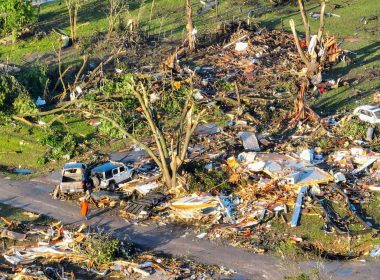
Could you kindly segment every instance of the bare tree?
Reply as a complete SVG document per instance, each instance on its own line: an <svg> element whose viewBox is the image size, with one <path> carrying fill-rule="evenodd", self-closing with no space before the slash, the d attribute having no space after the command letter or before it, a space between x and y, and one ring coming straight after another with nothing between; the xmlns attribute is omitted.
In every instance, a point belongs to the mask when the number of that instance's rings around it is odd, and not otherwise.
<svg viewBox="0 0 380 280"><path fill-rule="evenodd" d="M139 102L142 109L143 116L147 122L149 128L155 141L155 147L158 153L158 157L154 154L152 149L143 144L124 129L122 131L128 138L145 149L153 159L162 171L165 184L168 188L176 187L177 181L177 176L187 158L188 148L190 143L190 139L196 128L199 122L200 118L204 114L204 110L196 114L194 112L195 109L191 91L188 95L185 103L182 109L182 113L178 123L176 132L169 135L164 135L163 127L159 122L154 108L150 102L147 88L141 83L136 83L132 80L128 87L130 92Z"/></svg>
<svg viewBox="0 0 380 280"><path fill-rule="evenodd" d="M194 27L192 17L192 13L191 0L186 0L186 22L187 38L189 51L191 52L195 50L195 41L193 33L194 29Z"/></svg>
<svg viewBox="0 0 380 280"><path fill-rule="evenodd" d="M126 0L108 0L109 4L108 15L109 26L108 27L108 38L110 38L112 34L115 29L116 24L120 18L121 14L127 10L128 10L128 4Z"/></svg>
<svg viewBox="0 0 380 280"><path fill-rule="evenodd" d="M302 18L304 26L305 32L306 42L307 46L309 46L310 40L310 25L305 11L304 4L304 0L298 0L298 2Z"/></svg>
<svg viewBox="0 0 380 280"><path fill-rule="evenodd" d="M81 6L81 0L65 0L66 5L68 10L70 22L70 26L71 38L74 44L77 40L77 24L78 12Z"/></svg>
<svg viewBox="0 0 380 280"><path fill-rule="evenodd" d="M301 59L305 63L307 70L306 76L310 78L320 73L320 69L328 54L327 51L328 45L323 44L324 18L325 6L326 8L325 0L321 0L320 23L318 31L318 35L316 37L317 41L314 41L314 46L310 46L311 42L310 37L309 38L308 47L312 49L313 54L309 53L307 57L302 48L300 44L294 21L290 19L290 26L293 34L294 40L296 47ZM309 27L309 23L306 16L304 8L303 1L299 0L300 10L303 19L305 30L306 36L308 41L308 36L310 36L310 32ZM323 55L321 56L315 55L319 52L315 50L321 47L323 51Z"/></svg>
<svg viewBox="0 0 380 280"><path fill-rule="evenodd" d="M182 112L176 125L173 131L164 131L164 126L160 121L155 106L151 103L149 94L151 93L146 85L141 82L136 82L132 79L124 82L124 90L109 97L102 96L98 96L95 101L89 101L83 98L60 103L60 106L48 111L16 116L19 121L25 122L27 117L37 117L55 114L73 112L99 118L110 123L113 127L117 129L127 138L145 150L155 162L162 171L163 181L168 188L173 188L177 186L178 176L183 168L183 164L188 160L188 149L191 138L201 118L205 114L205 109L195 114L195 107L191 91L189 92L182 108ZM142 117L144 118L154 140L154 144L148 146L142 142L131 133L122 119L124 105L121 101L122 99L131 96L135 97L140 105Z"/></svg>

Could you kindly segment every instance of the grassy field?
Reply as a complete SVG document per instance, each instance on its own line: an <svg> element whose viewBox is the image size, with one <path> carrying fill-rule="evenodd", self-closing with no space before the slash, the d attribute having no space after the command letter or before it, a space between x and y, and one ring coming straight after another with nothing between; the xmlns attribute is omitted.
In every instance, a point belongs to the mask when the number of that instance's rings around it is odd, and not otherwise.
<svg viewBox="0 0 380 280"><path fill-rule="evenodd" d="M324 258L355 257L359 256L366 257L373 247L380 243L380 236L373 236L373 233L368 233L356 236L340 236L333 233L327 233L322 230L326 220L322 216L322 211L317 207L307 207L307 211L303 211L299 226L292 228L287 224L276 221L271 224L276 232L280 232L285 239L277 248L279 252L290 257L304 259L306 255L313 259L316 257ZM374 221L379 221L379 214L377 210L380 204L379 197L377 194L370 203L364 206L370 216L374 218ZM337 213L346 212L342 205L335 205L334 209ZM303 241L298 246L291 237L301 237ZM362 229L359 224L354 224L349 228L354 231ZM291 220L292 214L287 214L288 221ZM300 250L299 246L303 247L305 251Z"/></svg>
<svg viewBox="0 0 380 280"><path fill-rule="evenodd" d="M373 93L380 88L380 82L378 78L380 70L380 43L378 39L380 32L379 21L371 21L365 25L360 20L363 16L368 17L380 14L380 8L376 1L368 0L351 0L336 2L342 7L334 9L333 4L328 4L326 11L340 15L340 17L326 17L326 31L337 36L342 48L350 50L357 54L353 56L353 62L349 63L341 62L328 73L328 77L336 79L341 77L349 81L351 85L342 87L312 98L313 106L318 113L325 115L344 110L350 110L360 104L371 102ZM51 29L55 27L69 33L69 25L66 6L57 1L42 5L39 18L38 30L47 32L47 36L40 40L29 38L19 41L13 45L0 45L0 62L10 62L22 65L27 65L34 62L48 63L50 58L55 55L54 51L59 45L59 36ZM235 19L246 19L249 9L262 13L265 9L267 12L254 18L262 25L271 28L282 28L289 30L288 19L295 19L299 32L302 32L302 22L296 5L292 4L284 5L271 9L267 0L250 1L236 0L230 1L222 0L218 9L218 14L213 10L203 15L195 15L200 6L198 2L193 1L194 21L200 35L214 32L220 22ZM142 29L153 35L158 35L167 40L177 41L183 38L184 32L184 3L180 4L175 0L155 0L152 8L153 1L136 1L130 2L130 10L123 15L124 22L130 19L139 19ZM49 148L40 144L38 140L45 130L16 127L12 126L0 126L0 165L7 167L19 167L40 170L46 170L36 163L38 158L45 154ZM100 32L106 32L108 25L106 0L87 0L83 5L79 13L78 36L83 39L93 36ZM82 120L58 120L54 125L88 140L92 137L95 129ZM80 49L71 48L69 52L65 57L65 63L77 63L80 59ZM307 12L318 11L318 0L307 1ZM316 32L319 21L311 19L312 34ZM102 56L102 53L96 53L95 56Z"/></svg>
<svg viewBox="0 0 380 280"><path fill-rule="evenodd" d="M68 34L70 33L69 20L65 4L60 5L58 1L42 5L37 26L38 30L48 33L41 41L34 38L29 38L25 40L19 40L16 44L5 46L0 44L0 61L7 61L12 63L21 64L30 63L37 60L44 60L47 53L54 53L54 49L60 45L58 35L51 30L54 28L60 28ZM181 40L184 36L185 25L184 14L184 2L179 4L177 0L170 0L140 1L137 0L129 2L129 10L122 14L122 18L125 23L130 19L139 21L142 30L168 40ZM258 4L254 5L248 5L242 0L236 0L232 1L222 1L218 9L218 15L215 11L211 11L203 15L194 16L194 23L200 33L213 33L219 22L240 17L245 17L249 10L262 6ZM106 32L108 27L107 10L107 1L103 0L86 0L82 6L78 15L78 38L82 38L90 37L99 32ZM73 51L71 55L65 58L66 62L72 60L80 51ZM197 2L193 2L193 9L194 15L201 6ZM257 1L259 2L266 3L266 1Z"/></svg>
<svg viewBox="0 0 380 280"><path fill-rule="evenodd" d="M380 89L380 79L378 79L380 72L380 42L378 39L380 35L380 22L376 20L370 21L366 24L361 23L361 17L379 16L380 12L380 6L377 1L367 0L353 0L349 1L337 1L327 5L326 12L330 12L338 15L341 17L325 17L325 31L336 36L341 44L341 48L356 53L348 55L353 57L353 62L349 63L341 62L337 65L329 72L327 77L336 79L342 77L350 80L352 86L344 86L334 90L329 91L318 98L314 102L315 109L321 114L334 113L341 110L349 110L361 104L367 103L372 101L371 94L375 91ZM289 5L274 12L266 14L259 18L262 24L274 28L282 28L282 22L285 29L289 30L288 20L295 19L299 31L303 31L302 21L300 17L296 6ZM307 12L319 11L318 1L307 1ZM310 19L312 35L317 33L319 23L318 20ZM334 9L335 4L341 5L341 8Z"/></svg>
<svg viewBox="0 0 380 280"><path fill-rule="evenodd" d="M33 128L19 125L0 125L0 172L7 172L14 168L24 168L31 169L35 175L57 168L62 164L59 160L46 165L42 165L38 163L39 158L43 156L49 151L50 147L46 145L41 144L41 139L46 135L46 131L42 128L34 127ZM87 123L88 122L75 118L70 118L63 120L57 120L53 123L52 128L72 134L81 139L81 141L90 141L95 130L95 128ZM46 117L41 120L46 122L50 121L50 117Z"/></svg>
<svg viewBox="0 0 380 280"><path fill-rule="evenodd" d="M0 140L0 163L3 168L3 172L7 167L7 169L18 168L22 168L35 169L36 164L39 157L45 153L49 149L45 147L38 142L38 138L42 136L43 132L37 129L30 129L26 127L21 127L16 128L11 126L0 126L1 135Z"/></svg>

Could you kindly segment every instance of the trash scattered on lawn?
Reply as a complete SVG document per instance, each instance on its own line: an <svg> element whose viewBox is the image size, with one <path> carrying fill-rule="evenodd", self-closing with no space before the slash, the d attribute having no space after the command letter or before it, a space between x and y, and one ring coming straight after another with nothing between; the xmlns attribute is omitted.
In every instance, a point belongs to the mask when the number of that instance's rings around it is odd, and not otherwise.
<svg viewBox="0 0 380 280"><path fill-rule="evenodd" d="M376 224L363 209L373 195L370 191L380 191L379 154L375 151L378 137L376 129L368 129L367 137L342 137L339 133L352 118L357 118L371 124L376 124L378 109L371 106L360 107L352 114L338 114L324 118L319 117L305 101L349 82L343 80L327 78L326 69L341 60L345 60L350 52L341 50L335 37L312 35L308 43L303 42L300 51L292 34L277 30L257 29L253 30L243 24L231 25L230 30L220 43L201 48L181 62L182 56L175 56L180 63L174 72L153 74L153 87L179 90L192 81L192 96L200 107L204 106L210 112L217 108L224 117L221 121L202 122L195 130L188 149L188 160L178 176L178 185L170 189L165 188L158 165L154 164L148 153L139 147L134 146L109 156L110 162L120 162L133 167L138 174L114 185L112 191L101 192L95 188L92 193L99 207L114 207L126 221L138 224L149 221L161 224L180 222L194 226L197 238L226 238L234 246L250 246L261 253L271 247L267 234L277 235L271 229L276 222L288 230L299 230L303 225L303 219L313 215L318 216L322 224L321 233L351 236L367 232L376 233ZM161 93L155 92L150 95L149 105L162 101ZM305 238L293 236L290 241L305 244ZM313 12L311 18L320 18L321 13ZM300 53L311 60L306 64ZM335 207L347 212L344 216ZM290 236L276 237L283 241ZM340 15L325 13L326 17ZM139 265L135 270L144 269Z"/></svg>
<svg viewBox="0 0 380 280"><path fill-rule="evenodd" d="M215 265L207 265L199 264L188 259L184 260L177 258L169 258L162 256L156 256L148 252L137 253L129 239L118 241L105 233L92 231L84 225L76 229L68 228L60 223L56 223L49 226L38 226L38 229L31 228L24 233L17 233L4 229L0 237L14 239L17 243L0 251L0 255L4 260L1 265L3 278L12 277L12 279L46 279L58 274L60 279L86 278L99 277L104 278L147 277L154 275L161 278L178 278L197 277L232 276L234 272Z"/></svg>

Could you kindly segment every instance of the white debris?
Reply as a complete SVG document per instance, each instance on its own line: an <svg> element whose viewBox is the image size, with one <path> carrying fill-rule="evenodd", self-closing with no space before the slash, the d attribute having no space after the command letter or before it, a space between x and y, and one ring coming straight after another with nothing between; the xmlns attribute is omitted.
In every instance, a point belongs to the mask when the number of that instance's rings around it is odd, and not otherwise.
<svg viewBox="0 0 380 280"><path fill-rule="evenodd" d="M240 52L242 51L246 51L248 47L248 43L246 42L237 42L235 46L235 50Z"/></svg>
<svg viewBox="0 0 380 280"><path fill-rule="evenodd" d="M334 174L335 181L336 183L341 182L347 181L346 180L346 179L345 175L341 172L338 172Z"/></svg>
<svg viewBox="0 0 380 280"><path fill-rule="evenodd" d="M309 149L307 149L303 150L300 154L300 158L310 163L313 161L314 157L314 155L313 150Z"/></svg>

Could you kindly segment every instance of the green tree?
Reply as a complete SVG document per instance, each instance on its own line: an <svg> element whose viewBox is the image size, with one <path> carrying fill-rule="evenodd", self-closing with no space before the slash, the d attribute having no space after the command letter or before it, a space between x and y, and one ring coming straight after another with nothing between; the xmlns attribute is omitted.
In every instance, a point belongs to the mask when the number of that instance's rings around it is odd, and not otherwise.
<svg viewBox="0 0 380 280"><path fill-rule="evenodd" d="M5 36L3 35L12 34L14 39L14 40L18 37L21 30L24 26L35 21L37 17L36 9L32 5L32 0L0 0L0 35Z"/></svg>

